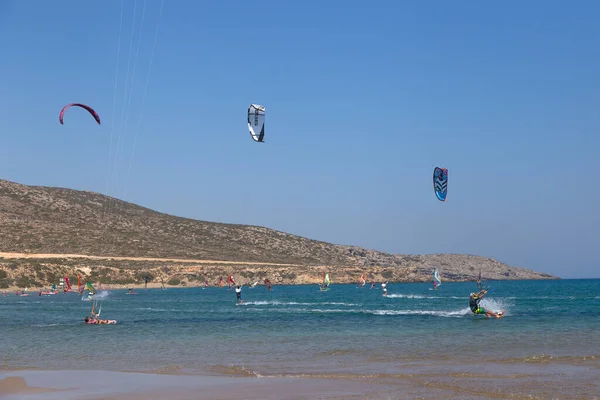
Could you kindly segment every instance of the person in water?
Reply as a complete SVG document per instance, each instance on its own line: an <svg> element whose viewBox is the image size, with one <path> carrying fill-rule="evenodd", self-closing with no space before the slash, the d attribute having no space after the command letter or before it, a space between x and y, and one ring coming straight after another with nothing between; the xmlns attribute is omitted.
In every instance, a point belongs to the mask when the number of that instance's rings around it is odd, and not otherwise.
<svg viewBox="0 0 600 400"><path fill-rule="evenodd" d="M241 289L240 285L237 285L235 289L236 297L238 304L240 304L242 303L241 294Z"/></svg>
<svg viewBox="0 0 600 400"><path fill-rule="evenodd" d="M115 322L108 320L97 319L97 317L98 316L94 315L91 317L85 317L84 320L86 324L110 324Z"/></svg>
<svg viewBox="0 0 600 400"><path fill-rule="evenodd" d="M100 314L95 312L95 305L93 305L89 317L85 316L84 320L86 324L114 324L117 322L114 320L104 320L98 319L99 315Z"/></svg>
<svg viewBox="0 0 600 400"><path fill-rule="evenodd" d="M487 293L486 289L481 291L477 293L470 293L470 301L469 306L471 310L475 315L485 314L488 319L493 316L497 318L501 318L503 313L495 313L480 306L479 303Z"/></svg>

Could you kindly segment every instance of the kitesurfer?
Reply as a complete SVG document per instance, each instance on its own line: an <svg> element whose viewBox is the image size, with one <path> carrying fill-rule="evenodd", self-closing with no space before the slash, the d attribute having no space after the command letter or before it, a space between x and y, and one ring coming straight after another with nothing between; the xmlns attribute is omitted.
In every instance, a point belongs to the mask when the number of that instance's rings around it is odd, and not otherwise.
<svg viewBox="0 0 600 400"><path fill-rule="evenodd" d="M86 324L113 324L117 322L113 320L106 320L98 319L96 314L93 314L93 312L91 317L85 317L84 320Z"/></svg>
<svg viewBox="0 0 600 400"><path fill-rule="evenodd" d="M96 313L95 310L95 304L92 305L92 310L90 311L90 315L89 317L85 316L84 320L86 324L116 324L117 320L104 320L98 319L100 312Z"/></svg>
<svg viewBox="0 0 600 400"><path fill-rule="evenodd" d="M470 293L470 299L469 306L471 310L475 315L485 314L488 319L493 316L497 318L501 318L503 313L495 313L480 306L479 307L479 303L483 297L487 294L487 290L482 290L477 293Z"/></svg>

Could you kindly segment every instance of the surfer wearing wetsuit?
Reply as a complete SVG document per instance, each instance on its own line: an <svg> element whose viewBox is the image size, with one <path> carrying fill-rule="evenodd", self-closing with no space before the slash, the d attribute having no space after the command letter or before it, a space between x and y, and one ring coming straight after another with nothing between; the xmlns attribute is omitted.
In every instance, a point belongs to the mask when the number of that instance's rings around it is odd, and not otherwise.
<svg viewBox="0 0 600 400"><path fill-rule="evenodd" d="M242 303L241 294L241 289L240 285L237 285L235 289L237 301L240 305Z"/></svg>
<svg viewBox="0 0 600 400"><path fill-rule="evenodd" d="M486 289L481 291L477 293L471 293L470 296L469 306L471 310L475 315L484 314L489 318L492 316L499 318L501 318L503 313L495 313L480 306L479 307L479 303L482 299L487 293Z"/></svg>

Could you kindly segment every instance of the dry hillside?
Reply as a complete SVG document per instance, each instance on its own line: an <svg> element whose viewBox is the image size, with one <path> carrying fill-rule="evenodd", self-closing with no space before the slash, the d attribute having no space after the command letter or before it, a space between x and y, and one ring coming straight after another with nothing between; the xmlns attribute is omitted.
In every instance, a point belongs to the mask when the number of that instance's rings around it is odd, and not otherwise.
<svg viewBox="0 0 600 400"><path fill-rule="evenodd" d="M0 180L0 286L43 286L53 282L58 277L79 272L99 282L128 285L140 284L144 276L161 277L175 284L194 284L208 278L211 284L221 275L234 274L248 280L269 278L278 283L315 283L323 271L329 271L337 282L355 282L361 273L366 273L370 280L411 281L429 281L433 267L439 267L444 280L473 280L480 270L486 279L555 279L550 275L507 265L492 259L471 255L449 254L423 255L395 255L359 247L330 244L262 227L200 221L168 215L97 193L60 188L31 186Z"/></svg>

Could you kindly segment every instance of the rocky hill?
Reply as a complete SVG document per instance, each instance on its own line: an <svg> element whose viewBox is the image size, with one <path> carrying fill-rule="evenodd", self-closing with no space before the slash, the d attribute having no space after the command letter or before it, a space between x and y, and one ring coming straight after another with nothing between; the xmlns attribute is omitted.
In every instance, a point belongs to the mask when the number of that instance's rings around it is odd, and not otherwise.
<svg viewBox="0 0 600 400"><path fill-rule="evenodd" d="M275 283L315 283L324 271L330 272L337 282L355 282L364 272L369 280L412 281L430 281L433 268L438 267L445 281L473 280L480 272L486 279L556 279L551 275L509 266L493 259L471 255L447 254L423 255L396 255L354 246L337 245L309 239L262 227L200 221L168 215L97 193L52 187L31 186L0 180L0 287L44 286L56 281L57 277L81 273L89 279L108 284L136 285L143 282L143 276L164 279L174 285L192 285L208 279L211 284L221 276L233 274L247 280L261 280L267 276Z"/></svg>

